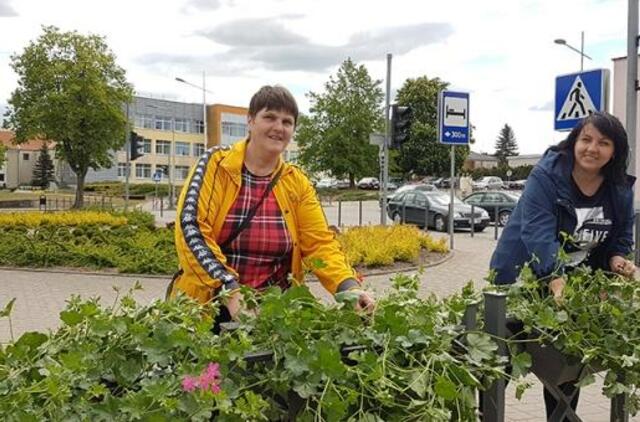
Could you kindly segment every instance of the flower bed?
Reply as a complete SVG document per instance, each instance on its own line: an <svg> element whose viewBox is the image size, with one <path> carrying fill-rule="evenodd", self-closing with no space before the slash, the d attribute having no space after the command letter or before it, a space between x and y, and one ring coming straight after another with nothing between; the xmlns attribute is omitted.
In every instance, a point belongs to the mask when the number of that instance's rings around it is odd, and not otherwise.
<svg viewBox="0 0 640 422"><path fill-rule="evenodd" d="M158 229L154 227L152 215L141 212L125 213L86 212L43 213L28 213L0 214L0 266L38 267L76 267L94 269L114 269L123 273L150 274L172 274L179 268L174 243L174 233L172 229ZM367 267L377 267L392 264L399 261L417 263L421 251L432 251L443 253L447 251L445 240L436 240L412 226L368 226L348 230L338 236L352 265L363 265Z"/></svg>

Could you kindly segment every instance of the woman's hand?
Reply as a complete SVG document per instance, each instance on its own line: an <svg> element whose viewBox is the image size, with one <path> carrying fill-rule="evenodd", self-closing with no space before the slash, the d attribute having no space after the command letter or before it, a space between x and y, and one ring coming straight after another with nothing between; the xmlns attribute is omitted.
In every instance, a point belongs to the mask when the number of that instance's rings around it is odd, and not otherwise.
<svg viewBox="0 0 640 422"><path fill-rule="evenodd" d="M622 275L626 277L630 277L633 276L637 269L633 262L624 258L620 256L612 256L609 263L612 272Z"/></svg>
<svg viewBox="0 0 640 422"><path fill-rule="evenodd" d="M550 281L548 286L550 291L551 292L556 303L560 306L563 302L563 292L566 285L566 281L563 277L559 277Z"/></svg>
<svg viewBox="0 0 640 422"><path fill-rule="evenodd" d="M374 310L375 306L375 301L371 295L367 292L363 290L357 289L353 289L352 292L356 292L358 295L358 300L355 305L356 311L364 311L370 314Z"/></svg>
<svg viewBox="0 0 640 422"><path fill-rule="evenodd" d="M233 320L237 320L237 317L242 314L246 314L255 316L256 314L255 310L248 310L244 301L244 297L239 289L231 293L227 298L225 304L228 310L230 315Z"/></svg>

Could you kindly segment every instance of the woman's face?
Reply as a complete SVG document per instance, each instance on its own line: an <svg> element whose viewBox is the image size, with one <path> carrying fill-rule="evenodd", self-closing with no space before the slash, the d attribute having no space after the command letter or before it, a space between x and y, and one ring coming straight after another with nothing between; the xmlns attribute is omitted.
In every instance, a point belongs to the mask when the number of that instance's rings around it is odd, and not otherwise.
<svg viewBox="0 0 640 422"><path fill-rule="evenodd" d="M577 138L574 149L575 162L574 166L576 166L587 173L598 174L601 170L612 158L614 154L614 144L612 140L606 137L592 124L588 123L584 127Z"/></svg>
<svg viewBox="0 0 640 422"><path fill-rule="evenodd" d="M248 116L248 122L250 133L250 142L267 152L277 154L281 154L285 150L291 139L295 129L295 121L294 116L285 111L271 110L264 108L253 116Z"/></svg>

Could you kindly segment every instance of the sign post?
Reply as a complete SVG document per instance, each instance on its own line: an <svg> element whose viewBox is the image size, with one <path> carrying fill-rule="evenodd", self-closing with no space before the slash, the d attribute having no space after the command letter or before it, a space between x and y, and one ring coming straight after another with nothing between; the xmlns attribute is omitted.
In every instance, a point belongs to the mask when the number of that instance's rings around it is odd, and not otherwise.
<svg viewBox="0 0 640 422"><path fill-rule="evenodd" d="M154 203L157 203L158 197L158 185L162 178L163 171L161 170L155 170L157 171L153 174L152 179L155 184L155 198ZM162 206L161 204L160 209L162 212Z"/></svg>
<svg viewBox="0 0 640 422"><path fill-rule="evenodd" d="M450 191L450 197L448 221L448 230L450 238L450 247L453 251L454 245L454 208L455 174L455 145L468 145L470 137L469 110L469 94L464 92L457 92L444 90L439 93L438 104L438 138L440 143L444 144L451 145ZM469 218L474 219L473 214Z"/></svg>

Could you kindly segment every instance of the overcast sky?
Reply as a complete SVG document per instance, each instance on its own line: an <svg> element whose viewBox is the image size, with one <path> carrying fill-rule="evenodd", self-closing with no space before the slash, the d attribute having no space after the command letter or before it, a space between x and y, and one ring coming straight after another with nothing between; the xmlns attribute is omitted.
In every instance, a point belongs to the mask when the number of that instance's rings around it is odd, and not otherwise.
<svg viewBox="0 0 640 422"><path fill-rule="evenodd" d="M322 91L324 84L347 56L366 66L373 78L385 80L385 53L393 53L392 91L397 90L407 78L423 76L438 77L450 83L450 89L470 92L470 122L476 126L476 151L491 153L500 128L506 123L513 127L521 153L536 153L562 138L562 134L553 131L553 101L555 76L579 71L580 55L552 41L564 37L570 45L580 48L580 32L585 30L585 52L594 59L585 61L585 69L603 68L612 69L612 58L626 55L627 0L466 0L462 1L402 0L153 0L0 0L0 109L5 106L18 81L9 66L11 54L21 52L28 42L40 36L42 25L56 25L62 29L104 35L138 94L201 103L202 92L174 81L176 75L197 85L202 85L202 71L206 71L207 102L247 106L252 93L262 85L278 83L287 86L295 95L303 112L308 110L307 91Z"/></svg>

